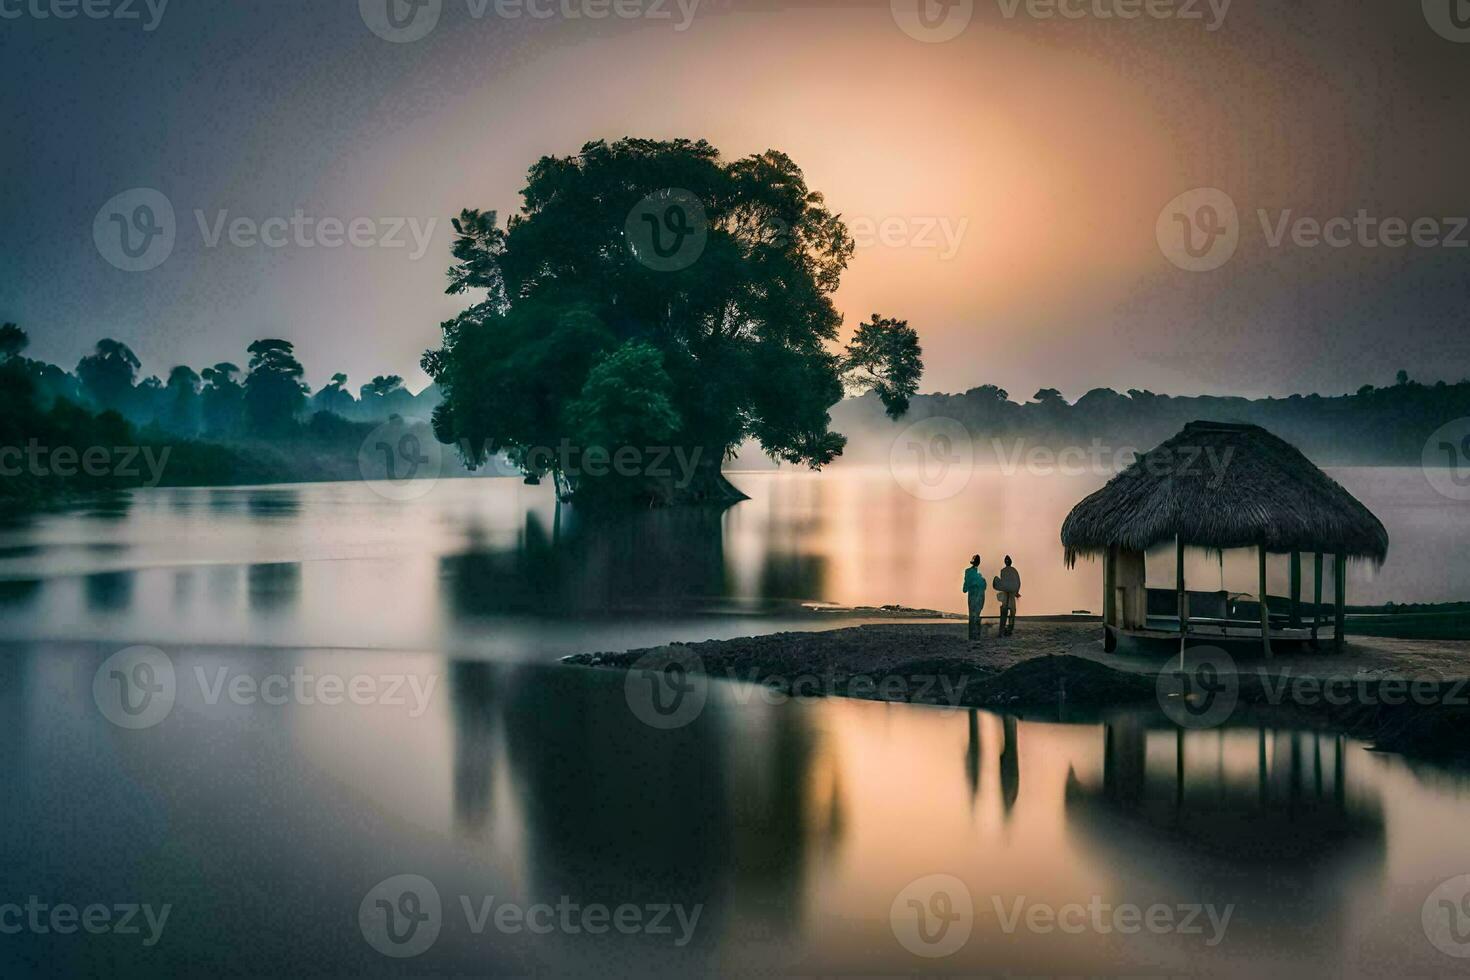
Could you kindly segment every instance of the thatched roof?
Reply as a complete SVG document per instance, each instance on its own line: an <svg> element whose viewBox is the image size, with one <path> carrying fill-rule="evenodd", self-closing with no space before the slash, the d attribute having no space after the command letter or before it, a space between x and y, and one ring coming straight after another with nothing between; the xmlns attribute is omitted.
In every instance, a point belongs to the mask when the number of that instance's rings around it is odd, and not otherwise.
<svg viewBox="0 0 1470 980"><path fill-rule="evenodd" d="M1308 460L1298 449L1257 425L1196 421L1165 443L1138 458L1129 468L1077 505L1064 522L1061 535L1069 566L1079 555L1099 554L1112 546L1141 551L1179 537L1188 546L1223 549L1264 545L1270 552L1320 551L1383 562L1388 550L1388 534L1379 520L1360 502Z"/></svg>

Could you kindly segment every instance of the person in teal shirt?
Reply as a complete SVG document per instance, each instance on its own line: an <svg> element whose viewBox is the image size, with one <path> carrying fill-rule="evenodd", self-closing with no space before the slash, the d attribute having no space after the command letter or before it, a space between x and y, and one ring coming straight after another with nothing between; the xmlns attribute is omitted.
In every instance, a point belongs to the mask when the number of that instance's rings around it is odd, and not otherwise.
<svg viewBox="0 0 1470 980"><path fill-rule="evenodd" d="M963 592L968 596L969 641L980 640L981 614L984 606L986 582L980 570L981 556L977 554L972 557L969 567L964 572Z"/></svg>

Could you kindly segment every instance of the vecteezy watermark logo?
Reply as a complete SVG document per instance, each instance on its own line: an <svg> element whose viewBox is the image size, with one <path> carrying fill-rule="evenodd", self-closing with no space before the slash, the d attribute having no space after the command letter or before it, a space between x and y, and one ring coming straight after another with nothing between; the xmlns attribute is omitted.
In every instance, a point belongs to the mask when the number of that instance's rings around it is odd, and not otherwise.
<svg viewBox="0 0 1470 980"><path fill-rule="evenodd" d="M139 272L151 270L166 261L174 247L177 230L174 210L170 201L164 194L152 188L136 187L118 194L105 203L96 214L93 225L93 240L101 256L116 268L129 272Z"/></svg>
<svg viewBox="0 0 1470 980"><path fill-rule="evenodd" d="M956 257L969 224L969 217L917 216L910 217L890 215L880 218L857 216L847 221L848 229L857 250L876 247L935 251L942 262Z"/></svg>
<svg viewBox="0 0 1470 980"><path fill-rule="evenodd" d="M1229 195L1217 188L1203 187L1188 191L1171 200L1161 211L1156 223L1156 238L1162 253L1174 265L1187 271L1204 272L1220 268L1232 258L1238 246L1240 235L1240 225L1236 205Z"/></svg>
<svg viewBox="0 0 1470 980"><path fill-rule="evenodd" d="M1141 0L997 0L1005 19L1014 19L1021 11L1034 20L1052 20L1058 18L1075 21L1091 18L1099 21L1118 20L1136 20L1142 17L1154 20L1202 21L1206 32L1213 33L1221 28L1233 0ZM1207 6L1212 19L1205 21Z"/></svg>
<svg viewBox="0 0 1470 980"><path fill-rule="evenodd" d="M708 237L707 215L700 199L691 192L680 188L666 188L643 198L630 210L625 223L625 240L635 259L648 268L661 272L680 271L694 264L703 253Z"/></svg>
<svg viewBox="0 0 1470 980"><path fill-rule="evenodd" d="M170 0L85 0L79 4L77 0L0 0L0 20L12 20L28 17L38 20L71 20L79 15L92 20L143 21L142 29L147 34L159 26ZM148 20L143 20L145 9Z"/></svg>
<svg viewBox="0 0 1470 980"><path fill-rule="evenodd" d="M288 674L278 672L259 676L220 666L211 674L204 666L196 666L193 673L206 705L215 706L226 700L232 704L249 707L261 704L272 706L296 705L333 707L342 705L404 707L410 719L420 718L427 710L439 679L436 674L316 674L299 665Z"/></svg>
<svg viewBox="0 0 1470 980"><path fill-rule="evenodd" d="M487 933L547 935L558 932L569 935L604 935L614 931L623 935L670 936L675 947L685 947L692 941L704 904L690 905L663 903L605 905L601 903L580 904L565 894L555 901L523 905L494 896L460 894L452 903L463 917L462 929L476 938ZM364 938L378 951L398 959L421 955L435 942L445 924L446 913L439 893L431 881L419 875L401 874L382 881L367 894L359 908L359 924ZM452 924L459 929L458 916L451 914Z"/></svg>
<svg viewBox="0 0 1470 980"><path fill-rule="evenodd" d="M1362 207L1354 213L1322 217L1299 214L1293 209L1256 209L1255 214L1265 246L1270 249L1388 249L1419 248L1470 249L1470 216L1379 216ZM1190 191L1171 202L1161 213L1156 228L1160 248L1173 264L1190 271L1202 272L1217 269L1232 258L1243 232L1234 202L1219 190L1206 188Z"/></svg>
<svg viewBox="0 0 1470 980"><path fill-rule="evenodd" d="M158 450L151 446L90 446L83 449L70 445L46 446L33 436L24 447L14 445L0 446L0 477L16 477L28 472L32 476L71 478L80 473L94 479L112 477L124 480L136 480L147 475L140 485L147 488L157 487L162 479L173 447L165 446Z"/></svg>
<svg viewBox="0 0 1470 980"><path fill-rule="evenodd" d="M673 20L677 6L679 20L672 28L680 34L690 28L701 0L465 0L469 16L475 20L483 19L491 9L497 18L513 20L527 17L539 20L558 18L569 20L604 20L610 17L621 19Z"/></svg>
<svg viewBox="0 0 1470 980"><path fill-rule="evenodd" d="M1431 487L1445 498L1460 501L1470 501L1470 418L1459 418L1448 423L1436 430L1425 443L1421 459L1423 472Z"/></svg>
<svg viewBox="0 0 1470 980"><path fill-rule="evenodd" d="M298 207L290 213L260 218L236 214L227 209L192 211L203 248L336 249L347 247L406 251L409 261L420 261L430 248L438 223L438 218L357 216L351 217L315 216ZM113 198L98 212L93 225L94 242L105 259L118 268L132 272L148 271L166 260L174 248L178 232L174 209L170 201L159 191L137 187Z"/></svg>
<svg viewBox="0 0 1470 980"><path fill-rule="evenodd" d="M231 216L229 209L218 209L212 216L197 208L193 213L205 248L214 249L224 244L241 249L260 247L272 249L299 248L337 249L346 246L356 248L409 249L408 260L417 261L427 253L438 222L437 218L356 216L349 219L331 216L316 217L297 207L290 216L281 215L258 219L243 215Z"/></svg>
<svg viewBox="0 0 1470 980"><path fill-rule="evenodd" d="M1160 707L1171 720L1184 728L1214 728L1228 720L1236 706L1239 694L1239 677L1232 657L1222 649L1207 646L1187 649L1182 658L1183 663L1173 659L1159 671L1156 684L1156 694Z"/></svg>
<svg viewBox="0 0 1470 980"><path fill-rule="evenodd" d="M440 895L431 881L417 874L400 874L384 880L370 890L360 903L358 919L362 935L372 947L385 955L396 958L416 957L429 949L437 939L443 924L443 913Z"/></svg>
<svg viewBox="0 0 1470 980"><path fill-rule="evenodd" d="M1212 446L1173 446L1140 454L1136 446L1112 446L1095 437L1087 447L1075 444L1057 448L1043 444L1030 444L1023 438L1006 441L998 438L989 439L990 463L996 465L1004 476L1011 477L1020 474L1046 477L1115 476L1134 464L1158 479L1193 477L1204 479L1209 490L1218 490L1228 474L1234 455L1234 447L1226 447L1222 453Z"/></svg>
<svg viewBox="0 0 1470 980"><path fill-rule="evenodd" d="M499 900L493 895L476 896L460 895L459 901L469 933L480 936L491 926L499 933L545 935L557 932L572 935L586 934L599 935L615 931L624 935L675 936L675 925L679 931L671 943L676 947L686 947L692 939L704 906L663 903L640 905L625 903L613 907L600 903L582 904L563 894L555 903L541 902L525 905Z"/></svg>
<svg viewBox="0 0 1470 980"><path fill-rule="evenodd" d="M103 716L119 727L136 730L150 728L162 722L172 711L177 693L177 685L174 667L169 657L156 647L134 646L122 650L107 658L95 672L92 687L93 697Z"/></svg>
<svg viewBox="0 0 1470 980"><path fill-rule="evenodd" d="M939 43L950 40L960 35L969 24L974 14L974 0L890 0L890 9L896 25L911 38L928 43Z"/></svg>
<svg viewBox="0 0 1470 980"><path fill-rule="evenodd" d="M359 0L359 11L365 25L380 38L395 43L406 43L420 40L434 30L442 13L443 0Z"/></svg>
<svg viewBox="0 0 1470 980"><path fill-rule="evenodd" d="M1041 902L1032 902L1023 894L1008 900L999 895L991 895L991 903L1002 931L1009 936L1021 930L1047 936L1057 932L1073 935L1086 933L1134 935L1144 932L1160 935L1202 936L1204 947L1216 948L1225 938L1235 907L1233 903L1221 906L1210 903L1153 904L1142 906L1132 903L1113 903L1105 901L1102 895L1093 895L1086 904L1074 902L1056 906Z"/></svg>
<svg viewBox="0 0 1470 980"><path fill-rule="evenodd" d="M1421 923L1426 938L1442 953L1455 958L1470 958L1470 874L1462 874L1443 881L1426 897L1421 910Z"/></svg>
<svg viewBox="0 0 1470 980"><path fill-rule="evenodd" d="M1287 704L1308 707L1324 704L1334 706L1359 705L1367 706L1412 704L1422 707L1441 706L1470 707L1470 697L1465 692L1470 680L1465 678L1449 680L1437 674L1403 675L1314 675L1294 676L1290 667L1273 674L1258 666L1256 670L1267 703L1273 705Z"/></svg>
<svg viewBox="0 0 1470 980"><path fill-rule="evenodd" d="M1397 216L1379 217L1360 207L1354 216L1338 215L1324 219L1295 213L1293 209L1281 209L1274 212L1257 208L1257 215L1267 247L1278 249L1287 244L1301 249L1314 249L1324 246L1336 249L1345 249L1354 246L1367 249L1416 247L1470 249L1470 238L1465 237L1470 219L1464 216L1421 216L1413 219Z"/></svg>
<svg viewBox="0 0 1470 980"><path fill-rule="evenodd" d="M951 875L933 874L913 881L897 894L890 908L890 924L896 939L909 952L925 958L938 958L951 955L963 947L970 937L974 923L974 908L972 896L963 881Z"/></svg>
<svg viewBox="0 0 1470 980"><path fill-rule="evenodd" d="M0 935L14 935L25 933L36 935L70 935L80 931L90 935L142 936L141 945L146 948L155 947L161 939L172 908L172 903L165 903L156 908L150 903L89 904L81 907L70 903L48 903L31 894L24 905L14 901L0 904Z"/></svg>
<svg viewBox="0 0 1470 980"><path fill-rule="evenodd" d="M701 659L689 649L678 646L667 646L653 650L639 658L626 673L624 686L626 702L635 717L652 728L670 730L687 726L699 716L707 702L709 682Z"/></svg>
<svg viewBox="0 0 1470 980"><path fill-rule="evenodd" d="M1425 18L1431 28L1442 37L1455 43L1470 43L1470 0L1422 0L1422 7Z"/></svg>
<svg viewBox="0 0 1470 980"><path fill-rule="evenodd" d="M442 473L444 457L441 445L431 435L427 426L414 420L391 419L372 430L358 448L359 473L372 491L388 500L404 502L422 497L433 489Z"/></svg>
<svg viewBox="0 0 1470 980"><path fill-rule="evenodd" d="M973 473L975 456L973 440L964 425L955 419L935 416L912 424L900 433L890 448L890 471L900 486L917 498L928 501L939 501L954 497L967 487Z"/></svg>

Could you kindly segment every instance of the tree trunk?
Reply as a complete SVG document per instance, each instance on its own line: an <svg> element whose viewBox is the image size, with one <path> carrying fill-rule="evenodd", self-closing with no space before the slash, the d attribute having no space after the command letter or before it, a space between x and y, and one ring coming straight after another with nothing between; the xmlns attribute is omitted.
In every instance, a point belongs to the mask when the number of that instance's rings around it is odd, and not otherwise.
<svg viewBox="0 0 1470 980"><path fill-rule="evenodd" d="M564 500L586 506L626 508L644 508L694 505L727 507L749 498L724 477L721 469L724 452L705 452L702 448L681 448L665 454L646 456L648 467L635 475L608 474L595 477L584 474L558 480L558 487L564 479L568 490L558 495Z"/></svg>
<svg viewBox="0 0 1470 980"><path fill-rule="evenodd" d="M686 505L691 504L729 506L749 498L725 478L722 472L723 453L701 454L700 461L694 468L692 476L687 482L677 478L671 482L671 493L665 503L675 505Z"/></svg>

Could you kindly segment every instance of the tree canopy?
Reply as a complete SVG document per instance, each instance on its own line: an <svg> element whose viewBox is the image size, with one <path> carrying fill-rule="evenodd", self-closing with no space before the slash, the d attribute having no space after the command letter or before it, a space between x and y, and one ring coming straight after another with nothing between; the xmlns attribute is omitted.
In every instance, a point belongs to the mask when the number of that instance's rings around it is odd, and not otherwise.
<svg viewBox="0 0 1470 980"><path fill-rule="evenodd" d="M269 338L255 341L246 348L251 357L244 385L244 402L245 414L252 430L262 434L280 433L289 429L304 406L306 387L301 380L304 370L294 355L294 344L285 340Z"/></svg>
<svg viewBox="0 0 1470 980"><path fill-rule="evenodd" d="M466 209L456 220L448 293L484 292L483 298L443 325L443 346L426 352L422 365L444 392L434 423L439 439L459 445L467 463L477 465L488 453L505 452L529 473L563 464L533 459L532 450L570 440L581 448L610 441L641 448L639 440L700 451L699 480L685 489L637 479L617 491L657 499L713 499L734 493L719 475L719 465L748 437L774 458L819 468L840 454L846 440L830 430L829 409L842 398L845 382L879 392L893 417L901 416L922 372L916 335L904 322L873 316L845 353L836 349L842 320L831 299L855 247L844 225L789 157L773 150L726 163L707 141L626 140L588 143L575 157L544 157L530 168L521 210L500 229L494 213ZM579 494L592 484L563 473Z"/></svg>
<svg viewBox="0 0 1470 980"><path fill-rule="evenodd" d="M93 353L82 358L77 365L76 374L85 392L99 407L122 412L127 410L135 379L141 364L134 352L124 343L105 337L96 344Z"/></svg>
<svg viewBox="0 0 1470 980"><path fill-rule="evenodd" d="M15 323L7 322L0 326L0 360L7 360L19 356L29 344L29 335Z"/></svg>

